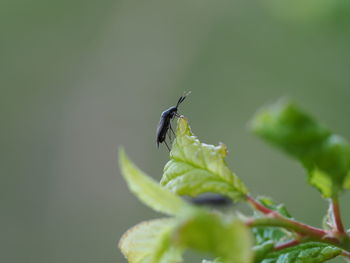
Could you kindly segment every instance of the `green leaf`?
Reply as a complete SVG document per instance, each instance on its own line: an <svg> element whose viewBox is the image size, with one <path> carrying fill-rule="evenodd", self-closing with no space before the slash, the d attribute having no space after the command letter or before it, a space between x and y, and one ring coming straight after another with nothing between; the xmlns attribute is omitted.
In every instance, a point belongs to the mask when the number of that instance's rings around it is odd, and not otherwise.
<svg viewBox="0 0 350 263"><path fill-rule="evenodd" d="M122 237L119 243L119 247L129 263L177 263L182 262L182 252L179 248L171 247L171 234L176 225L176 220L171 218L167 219L159 219L140 223L127 231Z"/></svg>
<svg viewBox="0 0 350 263"><path fill-rule="evenodd" d="M191 249L202 252L208 253L219 258L220 262L227 263L248 263L252 262L253 256L252 246L253 244L252 238L249 230L242 222L236 219L225 220L217 214L211 213L204 211L197 211L196 213L184 220L182 224L179 225L174 235L176 244L181 247Z"/></svg>
<svg viewBox="0 0 350 263"><path fill-rule="evenodd" d="M333 133L329 130L312 119L312 118L302 111L294 104L282 101L260 111L255 117L252 123L252 128L254 132L269 142L285 151L301 162L308 172L309 183L317 188L324 197L336 197L341 190L346 189L350 189L350 145L345 139Z"/></svg>
<svg viewBox="0 0 350 263"><path fill-rule="evenodd" d="M182 117L178 119L178 123L176 135L170 155L170 160L165 166L161 184L172 191L180 195L196 196L202 193L209 192L217 193L227 196L236 201L244 197L247 192L246 188L239 178L228 168L224 159L227 154L227 148L223 143L216 146L201 143L192 133L186 119Z"/></svg>
<svg viewBox="0 0 350 263"><path fill-rule="evenodd" d="M309 242L293 247L287 248L277 252L270 253L265 259L260 262L262 263L321 263L333 258L341 254L341 249L324 244L315 242Z"/></svg>
<svg viewBox="0 0 350 263"><path fill-rule="evenodd" d="M175 195L168 190L162 187L157 183L141 171L130 161L128 159L124 151L121 149L119 152L119 160L122 173L127 182L130 189L142 202L146 204L152 208L156 211L164 213L170 215L177 215L185 213L190 209L193 209L192 206L187 203L179 197Z"/></svg>
<svg viewBox="0 0 350 263"><path fill-rule="evenodd" d="M255 257L254 258L254 262L256 263L260 263L262 259L264 259L268 253L269 253L273 250L274 246L274 242L272 241L266 241L262 243L254 246L253 249Z"/></svg>

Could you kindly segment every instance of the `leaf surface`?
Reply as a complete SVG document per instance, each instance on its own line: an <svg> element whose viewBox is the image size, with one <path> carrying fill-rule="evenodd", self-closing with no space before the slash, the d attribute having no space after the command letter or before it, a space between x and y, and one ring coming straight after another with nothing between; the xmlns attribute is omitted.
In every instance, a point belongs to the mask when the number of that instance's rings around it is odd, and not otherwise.
<svg viewBox="0 0 350 263"><path fill-rule="evenodd" d="M174 141L170 155L170 160L165 166L161 184L172 191L180 195L196 196L202 193L210 192L224 195L236 201L244 197L247 192L246 188L239 178L226 166L225 158L227 154L227 148L223 143L217 146L201 143L191 131L186 119L182 117L178 119L178 124L176 132L176 138Z"/></svg>
<svg viewBox="0 0 350 263"><path fill-rule="evenodd" d="M309 183L318 189L324 197L336 197L341 190L346 189L350 189L350 145L344 138L332 132L305 113L292 103L281 101L260 111L255 117L252 123L252 128L255 133L267 141L283 150L300 161L307 170Z"/></svg>
<svg viewBox="0 0 350 263"><path fill-rule="evenodd" d="M271 253L263 260L262 259L261 263L321 263L333 258L337 256L341 253L341 249L324 244L315 242L310 242L293 247L282 250L277 252Z"/></svg>
<svg viewBox="0 0 350 263"><path fill-rule="evenodd" d="M182 251L179 249L171 246L171 234L174 229L176 224L176 220L172 218L167 219L159 219L143 222L128 230L122 237L119 243L119 247L129 263L177 263L182 262Z"/></svg>
<svg viewBox="0 0 350 263"><path fill-rule="evenodd" d="M194 215L184 220L175 233L176 243L181 247L187 248L202 252L209 253L218 258L220 262L227 263L250 263L253 259L253 253L252 249L253 241L249 229L240 221L236 219L225 220L217 214L202 211L194 213Z"/></svg>
<svg viewBox="0 0 350 263"><path fill-rule="evenodd" d="M129 160L123 150L120 150L119 155L119 160L122 173L128 184L130 190L144 203L156 211L164 213L170 215L178 215L186 212L191 209L195 209L193 207L170 191L161 186L156 182L141 171Z"/></svg>

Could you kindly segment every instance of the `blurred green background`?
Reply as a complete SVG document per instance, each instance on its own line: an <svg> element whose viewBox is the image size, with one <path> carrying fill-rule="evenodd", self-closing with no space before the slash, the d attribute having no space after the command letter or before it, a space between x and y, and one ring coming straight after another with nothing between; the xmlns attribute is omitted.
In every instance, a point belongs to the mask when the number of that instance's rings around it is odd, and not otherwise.
<svg viewBox="0 0 350 263"><path fill-rule="evenodd" d="M191 94L181 107L179 112L189 118L193 131L202 141L214 144L224 142L230 150L228 161L231 167L246 183L254 195L264 194L285 203L294 217L319 227L328 205L314 189L306 185L305 174L298 164L253 136L247 129L247 123L258 108L283 96L288 96L339 134L350 138L349 112L350 80L350 14L348 1L336 0L299 1L287 0L246 1L242 0L146 1L108 0L46 1L3 0L0 4L0 69L1 171L0 194L0 261L8 263L26 262L31 263L125 262L117 247L117 242L124 231L138 222L159 216L143 205L129 192L119 172L117 161L117 150L122 144L135 164L159 181L169 153L164 146L157 150L155 143L155 131L161 111L175 104L179 96L185 91L192 90ZM344 194L341 199L346 227L350 227L350 194Z"/></svg>

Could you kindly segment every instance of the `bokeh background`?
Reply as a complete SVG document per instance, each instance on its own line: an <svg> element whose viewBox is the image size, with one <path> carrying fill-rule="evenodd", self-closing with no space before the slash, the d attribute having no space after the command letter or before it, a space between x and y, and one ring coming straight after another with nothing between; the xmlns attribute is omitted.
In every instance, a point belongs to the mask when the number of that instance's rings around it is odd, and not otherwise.
<svg viewBox="0 0 350 263"><path fill-rule="evenodd" d="M125 262L117 247L117 242L124 231L138 222L159 216L143 205L129 192L119 172L117 158L117 148L123 145L134 162L158 181L168 157L166 147L155 148L155 131L161 111L175 104L179 96L190 89L192 93L179 109L189 119L193 130L202 141L214 144L225 142L230 152L227 163L246 183L254 195L264 194L285 203L294 217L319 227L328 205L314 189L306 185L305 174L298 164L253 136L247 128L247 124L258 108L281 97L289 97L341 135L350 138L349 112L350 80L350 9L348 1L336 0L267 0L261 1L227 0L146 1L106 0L47 1L2 0L0 4L0 118L1 122L0 151L0 261L8 263L31 262L36 263ZM350 194L344 194L341 199L346 226L350 227Z"/></svg>

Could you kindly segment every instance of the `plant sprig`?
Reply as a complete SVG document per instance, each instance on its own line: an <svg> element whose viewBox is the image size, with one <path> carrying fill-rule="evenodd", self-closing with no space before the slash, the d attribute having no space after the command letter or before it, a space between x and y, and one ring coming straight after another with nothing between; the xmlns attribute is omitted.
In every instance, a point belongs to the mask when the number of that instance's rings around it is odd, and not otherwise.
<svg viewBox="0 0 350 263"><path fill-rule="evenodd" d="M309 183L320 191L322 197L329 200L329 209L324 221L324 228L317 228L292 218L285 207L265 197L254 198L239 177L229 169L225 161L227 150L225 145L221 144L217 146L201 143L191 130L186 118L180 117L177 123L176 138L173 143L169 161L165 166L160 184L154 181L129 161L124 151L120 151L120 164L123 175L127 181L130 189L138 196L141 201L155 210L171 217L142 223L126 232L120 242L120 248L130 263L175 263L182 262L182 254L187 248L216 257L214 261L203 260L203 262L242 263L287 263L291 262L320 263L338 256L350 258L350 238L343 225L339 203L339 193L350 188L350 145L346 140L318 123L293 104L283 101L262 110L253 119L252 128L255 133L301 162L307 172ZM238 213L232 214L218 213L210 209L196 206L185 201L180 196L195 196L209 192L220 194L229 198L236 202L241 201L250 204L254 214L249 217Z"/></svg>

